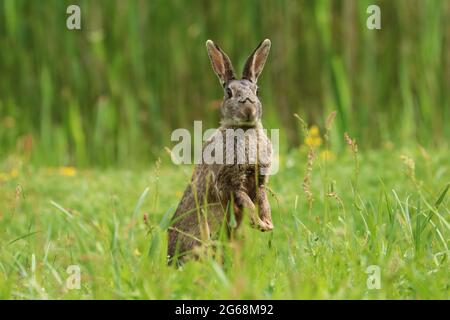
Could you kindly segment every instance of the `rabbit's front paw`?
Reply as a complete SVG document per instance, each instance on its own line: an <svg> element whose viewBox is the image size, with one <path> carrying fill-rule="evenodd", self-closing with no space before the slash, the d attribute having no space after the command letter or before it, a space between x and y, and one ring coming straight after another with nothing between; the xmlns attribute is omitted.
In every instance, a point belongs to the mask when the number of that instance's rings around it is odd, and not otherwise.
<svg viewBox="0 0 450 320"><path fill-rule="evenodd" d="M266 225L266 229L262 230L263 231L272 231L274 227L272 221L269 219L264 219L262 220L265 225Z"/></svg>
<svg viewBox="0 0 450 320"><path fill-rule="evenodd" d="M273 229L273 225L271 221L264 221L262 220L257 216L253 217L251 217L250 222L251 227L252 227L260 231L265 232L272 231Z"/></svg>

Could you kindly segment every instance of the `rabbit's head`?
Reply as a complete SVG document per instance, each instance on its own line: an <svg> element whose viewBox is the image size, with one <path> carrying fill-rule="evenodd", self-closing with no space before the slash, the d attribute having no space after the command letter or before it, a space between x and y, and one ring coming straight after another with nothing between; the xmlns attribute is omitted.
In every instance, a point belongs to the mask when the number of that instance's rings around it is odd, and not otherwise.
<svg viewBox="0 0 450 320"><path fill-rule="evenodd" d="M230 59L222 50L219 46L210 40L206 41L207 50L214 70L218 77L224 90L224 99L221 108L221 122L223 126L232 127L253 127L260 121L262 113L262 106L258 96L258 91L257 80L262 71L270 49L271 43L268 38L260 43L247 60L244 69L242 79L236 79Z"/></svg>

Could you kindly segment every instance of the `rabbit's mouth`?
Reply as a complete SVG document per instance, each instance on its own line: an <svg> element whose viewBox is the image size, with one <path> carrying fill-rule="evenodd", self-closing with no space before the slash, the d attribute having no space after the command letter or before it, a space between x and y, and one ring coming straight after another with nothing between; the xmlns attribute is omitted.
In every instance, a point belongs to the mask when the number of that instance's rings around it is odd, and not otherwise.
<svg viewBox="0 0 450 320"><path fill-rule="evenodd" d="M257 123L257 121L256 120L252 120L250 121L239 121L237 122L237 126L242 127L255 127Z"/></svg>
<svg viewBox="0 0 450 320"><path fill-rule="evenodd" d="M231 119L227 119L222 121L221 124L224 126L228 127L247 128L253 128L257 126L259 122L257 119L247 120L243 120L238 118L235 118Z"/></svg>

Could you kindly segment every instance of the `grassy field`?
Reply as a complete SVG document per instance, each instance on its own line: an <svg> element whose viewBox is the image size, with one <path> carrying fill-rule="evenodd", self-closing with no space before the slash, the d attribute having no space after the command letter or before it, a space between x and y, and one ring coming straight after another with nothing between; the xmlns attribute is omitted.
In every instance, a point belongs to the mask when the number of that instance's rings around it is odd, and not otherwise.
<svg viewBox="0 0 450 320"><path fill-rule="evenodd" d="M272 233L259 233L244 223L235 242L222 244L225 260L223 264L210 257L188 263L178 270L165 265L167 217L172 214L190 176L191 168L172 165L168 155L146 170L79 170L70 167L52 168L38 168L28 165L14 167L19 161L13 159L2 164L0 181L0 298L50 298L54 299L105 298L145 299L222 298L253 299L332 298L369 299L378 298L447 299L450 293L449 242L450 237L448 188L449 176L448 150L425 151L421 148L400 149L390 145L377 151L354 153L350 150L338 156L315 147L313 165L307 163L308 151L300 148L280 157L280 172L272 178L270 185L275 194L271 200L275 229ZM69 265L79 265L81 272L81 288L72 290L65 288ZM370 265L380 266L382 288L369 290L366 284Z"/></svg>
<svg viewBox="0 0 450 320"><path fill-rule="evenodd" d="M0 160L28 141L33 141L32 162L47 165L107 166L119 164L124 166L147 163L159 156L162 149L170 143L170 133L177 128L192 128L193 120L202 120L207 128L216 126L219 120L217 109L222 93L207 56L205 45L207 38L217 41L230 57L239 75L248 55L264 37L272 40L272 49L259 83L264 109L264 119L270 128L284 128L280 133L284 149L300 145L298 126L291 114L300 113L310 122L321 126L325 117L333 110L337 110L336 129L341 139L344 132L352 132L364 148L379 147L387 140L405 143L416 142L437 148L450 139L450 129L445 120L450 118L450 98L448 87L450 80L450 1L442 0L245 0L241 1L119 0L48 0L44 2L28 0L0 0ZM82 30L71 31L66 28L67 6L78 3L82 13ZM382 12L382 29L373 31L366 28L367 9L370 4L379 4ZM342 149L344 145L336 138L334 147Z"/></svg>
<svg viewBox="0 0 450 320"><path fill-rule="evenodd" d="M450 297L449 249L450 241L450 147L450 93L450 0L262 0L223 1L139 0L47 0L0 0L0 299L198 298L383 298L442 299ZM192 129L194 120L202 120L203 129L217 127L222 92L204 47L207 39L215 40L229 55L238 74L252 50L264 38L272 39L271 51L260 81L264 128L279 129L280 170L271 180L274 232L266 234L250 228L246 220L234 242L214 243L223 253L224 264L209 256L176 269L166 266L166 232L169 221L191 176L192 166L174 166L165 150L174 145L170 138L176 128ZM67 30L67 6L76 3L80 6L82 30ZM367 29L368 5L380 6L382 25L380 30ZM366 270L380 270L381 289L371 289L367 282L375 277ZM68 287L74 278L77 267L81 273L80 289Z"/></svg>

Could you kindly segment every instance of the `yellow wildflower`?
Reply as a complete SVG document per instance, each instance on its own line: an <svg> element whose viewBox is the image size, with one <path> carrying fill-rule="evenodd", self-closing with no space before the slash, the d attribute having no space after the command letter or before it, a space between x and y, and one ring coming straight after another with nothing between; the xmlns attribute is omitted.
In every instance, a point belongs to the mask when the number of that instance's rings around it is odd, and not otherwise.
<svg viewBox="0 0 450 320"><path fill-rule="evenodd" d="M13 169L9 174L11 178L17 177L19 174L18 170L17 169Z"/></svg>
<svg viewBox="0 0 450 320"><path fill-rule="evenodd" d="M309 136L304 139L305 146L306 145L310 147L317 147L321 145L322 143L322 139L320 137L316 136L316 137L313 136Z"/></svg>
<svg viewBox="0 0 450 320"><path fill-rule="evenodd" d="M324 150L320 152L320 157L325 160L332 161L336 159L336 156L332 151L328 150Z"/></svg>
<svg viewBox="0 0 450 320"><path fill-rule="evenodd" d="M314 137L313 140L313 145L316 146L320 146L322 143L322 139L319 137Z"/></svg>
<svg viewBox="0 0 450 320"><path fill-rule="evenodd" d="M309 134L314 137L320 136L319 135L319 129L317 125L312 125L309 130Z"/></svg>
<svg viewBox="0 0 450 320"><path fill-rule="evenodd" d="M312 125L309 129L308 131L309 133L307 137L305 137L304 142L305 145L309 147L318 147L322 145L322 139L320 136L320 131L317 125Z"/></svg>
<svg viewBox="0 0 450 320"><path fill-rule="evenodd" d="M138 248L136 248L133 253L134 255L138 257L142 255L141 254Z"/></svg>
<svg viewBox="0 0 450 320"><path fill-rule="evenodd" d="M59 174L63 176L71 176L69 177L75 176L77 172L75 167L62 167L60 168L59 169Z"/></svg>
<svg viewBox="0 0 450 320"><path fill-rule="evenodd" d="M0 172L0 182L4 182L16 177L20 174L19 173L17 169L13 169L9 172Z"/></svg>
<svg viewBox="0 0 450 320"><path fill-rule="evenodd" d="M309 146L313 146L313 140L315 140L311 137L309 136L305 138L304 141L305 145Z"/></svg>

